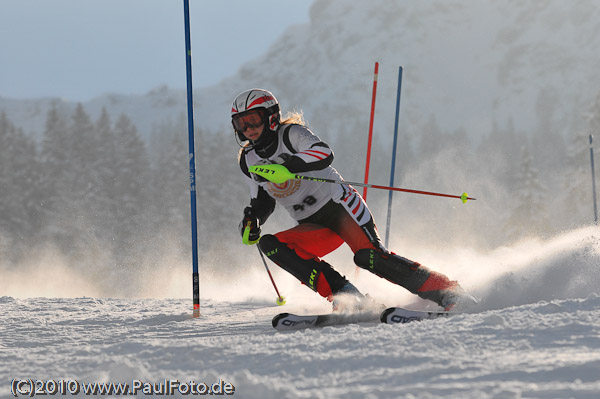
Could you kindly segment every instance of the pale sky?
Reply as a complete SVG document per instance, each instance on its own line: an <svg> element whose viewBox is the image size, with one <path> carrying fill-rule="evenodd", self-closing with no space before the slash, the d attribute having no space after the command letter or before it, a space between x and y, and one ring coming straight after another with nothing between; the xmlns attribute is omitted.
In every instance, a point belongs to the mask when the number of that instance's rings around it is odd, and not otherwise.
<svg viewBox="0 0 600 399"><path fill-rule="evenodd" d="M183 0L0 0L0 97L17 98L58 97L73 101L86 101L108 92L123 94L143 94L160 85L184 89L186 85ZM193 77L194 88L209 86L235 73L242 64L264 53L273 42L291 25L308 23L311 0L190 0Z"/></svg>

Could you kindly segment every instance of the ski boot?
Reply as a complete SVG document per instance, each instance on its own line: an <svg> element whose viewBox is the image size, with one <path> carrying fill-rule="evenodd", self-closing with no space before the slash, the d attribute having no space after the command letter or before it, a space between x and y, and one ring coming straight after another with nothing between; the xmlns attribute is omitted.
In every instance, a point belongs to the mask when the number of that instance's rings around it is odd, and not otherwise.
<svg viewBox="0 0 600 399"><path fill-rule="evenodd" d="M463 311L467 307L478 303L478 300L474 297L466 292L460 285L456 284L454 287L447 289L442 290L439 292L440 298L440 304L444 309L446 311Z"/></svg>
<svg viewBox="0 0 600 399"><path fill-rule="evenodd" d="M334 313L351 313L374 312L380 312L385 310L385 305L378 303L372 298L368 294L364 295L351 283L347 282L338 292L332 295L332 308Z"/></svg>

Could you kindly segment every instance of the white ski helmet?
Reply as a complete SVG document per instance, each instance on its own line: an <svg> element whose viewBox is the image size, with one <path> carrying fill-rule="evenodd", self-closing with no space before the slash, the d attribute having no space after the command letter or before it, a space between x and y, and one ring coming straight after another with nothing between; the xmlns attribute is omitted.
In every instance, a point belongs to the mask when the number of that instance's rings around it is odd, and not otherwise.
<svg viewBox="0 0 600 399"><path fill-rule="evenodd" d="M258 112L262 121L271 131L275 132L278 130L281 118L281 114L278 101L272 93L263 89L254 88L238 94L233 102L231 112L232 124L238 136L241 141L248 141L243 135L243 127L236 123L240 118L253 112Z"/></svg>

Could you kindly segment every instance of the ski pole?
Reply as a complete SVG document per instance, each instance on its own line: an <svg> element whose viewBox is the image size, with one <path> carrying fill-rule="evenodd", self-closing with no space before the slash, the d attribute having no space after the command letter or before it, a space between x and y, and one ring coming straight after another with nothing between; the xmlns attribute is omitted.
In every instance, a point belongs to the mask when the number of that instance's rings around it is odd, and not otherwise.
<svg viewBox="0 0 600 399"><path fill-rule="evenodd" d="M266 261L261 250L257 247L259 253L273 286L278 296L276 300L277 305L281 306L285 304L286 302L285 298L280 294L277 287L275 282L269 269ZM250 245L255 244L261 239L254 241L249 241L249 237L251 226L251 222L248 222L244 230L243 237L243 244Z"/></svg>
<svg viewBox="0 0 600 399"><path fill-rule="evenodd" d="M469 200L476 200L476 198L469 197L466 192L461 195L453 195L434 192L425 191L369 184L348 181L336 179L330 179L298 175L291 172L284 166L279 164L269 164L267 165L258 165L249 167L249 172L254 173L276 184L281 184L289 180L295 179L338 184L347 184L355 186L359 186L380 189L397 191L418 194L436 196L461 199L464 204Z"/></svg>
<svg viewBox="0 0 600 399"><path fill-rule="evenodd" d="M280 306L284 305L286 302L285 297L281 296L276 285L271 273L268 267L265 259L263 253L259 250L261 249L257 247L257 249L260 255L266 270L272 283L275 290L278 296L276 300L277 305Z"/></svg>

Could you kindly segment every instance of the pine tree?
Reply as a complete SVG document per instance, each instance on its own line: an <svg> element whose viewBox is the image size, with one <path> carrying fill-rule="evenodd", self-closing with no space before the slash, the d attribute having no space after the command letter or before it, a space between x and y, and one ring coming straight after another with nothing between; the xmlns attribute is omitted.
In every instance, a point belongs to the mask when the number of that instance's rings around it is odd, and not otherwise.
<svg viewBox="0 0 600 399"><path fill-rule="evenodd" d="M39 170L37 162L37 150L34 142L12 123L4 112L0 112L0 119L0 176L0 224L0 240L7 240L10 244L9 252L15 254L20 250L27 247L29 241L36 233L39 219L36 194Z"/></svg>
<svg viewBox="0 0 600 399"><path fill-rule="evenodd" d="M158 127L154 134L153 143L154 163L152 183L152 190L153 206L155 217L156 229L172 232L189 232L189 171L187 139L186 133L185 120L183 116L178 119L177 123L167 122Z"/></svg>
<svg viewBox="0 0 600 399"><path fill-rule="evenodd" d="M570 227L575 226L590 220L594 213L590 211L592 193L591 189L590 166L588 139L588 133L581 130L568 135L567 160L562 174L563 178L563 192L564 196L562 205L563 213L566 218L561 222Z"/></svg>
<svg viewBox="0 0 600 399"><path fill-rule="evenodd" d="M148 213L149 195L148 184L150 173L149 161L145 144L140 137L136 128L128 117L122 113L115 124L114 131L117 145L116 152L116 164L118 172L115 177L115 193L118 203L116 210L116 215L120 224L118 230L119 244L126 249L136 242L136 236L144 229L144 218Z"/></svg>
<svg viewBox="0 0 600 399"><path fill-rule="evenodd" d="M249 204L248 186L241 184L242 175L235 155L239 148L230 134L214 134L199 130L196 135L196 154L198 219L208 230L203 233L205 242L210 242L220 246L223 241L237 238L237 231L236 227L242 214L242 209ZM215 156L215 154L223 154L226 156Z"/></svg>
<svg viewBox="0 0 600 399"><path fill-rule="evenodd" d="M167 252L171 256L185 256L186 260L191 252L190 227L190 202L188 157L187 138L185 122L185 118L182 114L176 123L166 121L155 127L152 135L151 146L152 162L153 160L150 190L151 202L149 208L152 214L149 218L151 234L148 241L151 246L147 252L150 264L162 260ZM200 233L205 229L199 228Z"/></svg>
<svg viewBox="0 0 600 399"><path fill-rule="evenodd" d="M517 239L523 236L532 235L547 234L549 229L548 215L546 205L547 189L540 180L539 172L534 165L534 160L527 147L523 146L521 150L520 161L520 167L515 184L514 207L511 215L508 221L507 231L512 239Z"/></svg>
<svg viewBox="0 0 600 399"><path fill-rule="evenodd" d="M98 186L98 180L96 164L98 157L98 141L94 135L94 129L89 117L81 104L78 104L71 118L70 125L66 122L54 107L48 112L42 147L41 161L43 166L42 180L45 196L43 208L45 229L45 237L59 245L65 254L89 253L91 247L100 245L98 236L99 232L93 216L97 209L95 202Z"/></svg>
<svg viewBox="0 0 600 399"><path fill-rule="evenodd" d="M499 127L495 119L491 131L482 141L478 149L478 154L481 159L479 163L480 167L478 172L500 185L507 190L511 192L515 190L515 181L514 176L518 175L519 163L513 160L520 155L523 145L523 140L526 140L524 134L520 134L515 130L513 120L509 119L507 127Z"/></svg>
<svg viewBox="0 0 600 399"><path fill-rule="evenodd" d="M96 167L101 156L99 152L99 139L96 137L94 127L89 116L86 112L81 103L79 103L74 111L69 132L70 139L69 168L71 183L71 201L74 206L81 214L92 211L90 204L93 204L95 196L99 187L98 183L99 179Z"/></svg>
<svg viewBox="0 0 600 399"><path fill-rule="evenodd" d="M94 126L95 135L98 139L98 147L96 165L96 173L98 177L96 195L94 199L94 204L96 208L94 222L99 229L99 233L102 237L102 243L110 249L114 251L115 239L115 228L118 224L118 220L117 209L119 205L117 195L116 182L118 173L117 150L116 138L112 126L111 119L105 108L103 108L100 116Z"/></svg>
<svg viewBox="0 0 600 399"><path fill-rule="evenodd" d="M593 197L590 166L589 133L600 132L600 94L592 103L583 116L586 121L587 129L579 130L568 134L567 141L566 162L562 165L561 176L561 195L560 208L565 211L558 213L562 218L560 222L562 226L572 227L594 222L593 205Z"/></svg>
<svg viewBox="0 0 600 399"><path fill-rule="evenodd" d="M62 192L67 190L66 182L63 176L68 166L68 142L66 122L61 117L54 106L47 112L45 128L42 141L42 148L40 156L40 160L42 165L42 176L41 183L44 195L42 202L42 206L44 217L49 222L58 210L63 200L61 197Z"/></svg>
<svg viewBox="0 0 600 399"><path fill-rule="evenodd" d="M576 155L577 158L582 164L585 157L587 166L587 172L581 174L582 176L582 204L581 208L586 221L595 219L595 215L593 215L593 193L591 177L591 163L589 147L587 145L585 151ZM590 134L595 138L594 143L596 148L595 157L597 158L597 144L600 138L600 94L597 96L590 106L589 111L584 116L588 127L588 131L584 133L582 131L579 141L585 137L585 142L589 144L589 136ZM596 179L599 174L598 171L597 162L596 161L595 170ZM598 187L598 181L596 181L596 187ZM583 176L587 174L587 179ZM588 186L585 190L583 186Z"/></svg>
<svg viewBox="0 0 600 399"><path fill-rule="evenodd" d="M540 170L544 170L549 176L553 176L563 168L560 167L566 158L564 153L565 143L562 134L564 127L564 119L559 117L558 108L558 100L559 96L554 88L544 88L539 91L536 103L536 115L538 122L537 128L532 138L533 147L539 155L535 160L537 166Z"/></svg>
<svg viewBox="0 0 600 399"><path fill-rule="evenodd" d="M584 115L588 125L589 129L589 133L597 137L600 136L600 95L599 93L593 102L590 107L590 111Z"/></svg>
<svg viewBox="0 0 600 399"><path fill-rule="evenodd" d="M18 217L19 212L15 212L14 208L20 204L20 193L15 191L13 184L13 159L12 154L16 133L16 129L5 113L1 111L0 116L0 148L3 148L0 152L0 192L3 192L0 196L0 209L2 209L0 216L0 235L9 236L19 225Z"/></svg>

